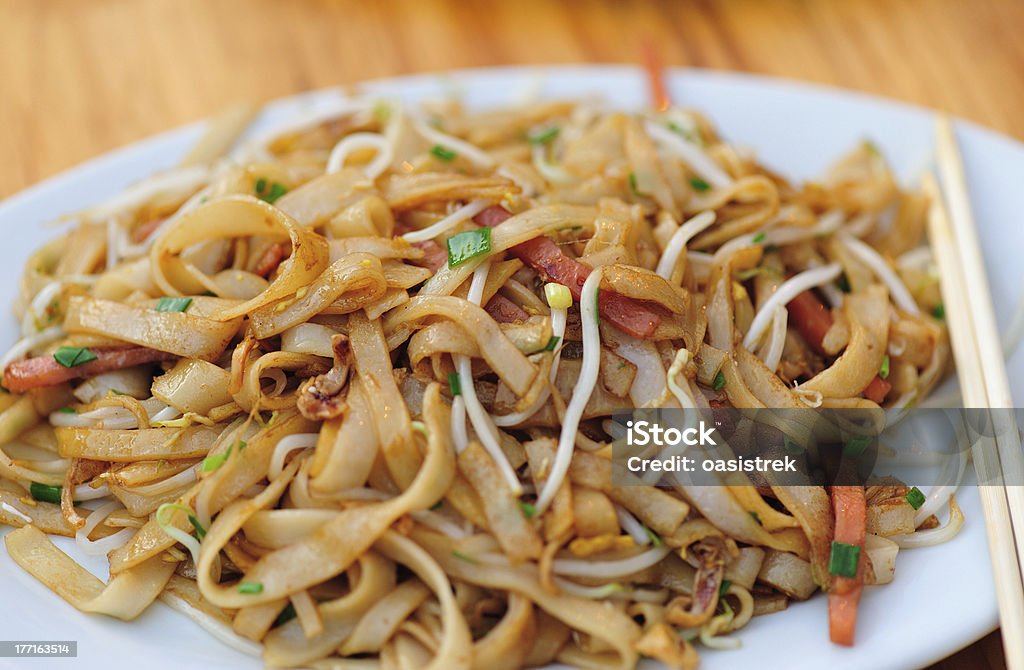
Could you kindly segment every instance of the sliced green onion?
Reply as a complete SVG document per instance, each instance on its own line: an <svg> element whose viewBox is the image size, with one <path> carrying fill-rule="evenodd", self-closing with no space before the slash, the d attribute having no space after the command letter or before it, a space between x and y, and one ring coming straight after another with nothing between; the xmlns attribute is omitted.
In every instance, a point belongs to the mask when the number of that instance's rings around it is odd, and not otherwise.
<svg viewBox="0 0 1024 670"><path fill-rule="evenodd" d="M763 274L771 274L775 272L773 269L765 266L759 266L747 269L736 273L736 277L741 281L746 281L756 276Z"/></svg>
<svg viewBox="0 0 1024 670"><path fill-rule="evenodd" d="M535 506L529 503L523 501L519 501L519 506L524 515L527 519L531 519L535 516L537 511Z"/></svg>
<svg viewBox="0 0 1024 670"><path fill-rule="evenodd" d="M467 231L454 235L447 240L448 266L452 268L462 264L476 257L491 252L491 228L484 227L478 229Z"/></svg>
<svg viewBox="0 0 1024 670"><path fill-rule="evenodd" d="M264 588L263 584L260 582L243 582L239 584L237 589L239 593L253 595L262 593Z"/></svg>
<svg viewBox="0 0 1024 670"><path fill-rule="evenodd" d="M638 189L638 181L635 172L630 172L628 176L628 180L629 186L633 194L637 196L641 196L643 195Z"/></svg>
<svg viewBox="0 0 1024 670"><path fill-rule="evenodd" d="M837 286L842 292L846 293L850 293L852 289L849 283L849 280L847 276L844 271L835 282Z"/></svg>
<svg viewBox="0 0 1024 670"><path fill-rule="evenodd" d="M703 145L703 140L699 133L681 126L673 121L668 121L667 126L671 131L682 136L689 141L698 145Z"/></svg>
<svg viewBox="0 0 1024 670"><path fill-rule="evenodd" d="M942 320L945 318L945 311L943 303L939 303L933 307L932 312L932 316L937 319Z"/></svg>
<svg viewBox="0 0 1024 670"><path fill-rule="evenodd" d="M257 196L266 202L272 204L289 191L283 184L277 182L273 182L268 186L266 178L259 178L255 184L255 191Z"/></svg>
<svg viewBox="0 0 1024 670"><path fill-rule="evenodd" d="M185 513L190 523L195 531L196 538L201 542L204 538L207 531L195 515L191 508L181 504L175 503L164 503L157 508L156 512L155 519L160 526L165 528L170 525L169 513L175 511L180 511Z"/></svg>
<svg viewBox="0 0 1024 670"><path fill-rule="evenodd" d="M440 160L447 162L450 162L455 159L457 155L456 152L441 145L434 145L430 150L431 154Z"/></svg>
<svg viewBox="0 0 1024 670"><path fill-rule="evenodd" d="M158 312L185 312L194 300L190 297L161 297L158 301L155 310Z"/></svg>
<svg viewBox="0 0 1024 670"><path fill-rule="evenodd" d="M766 233L762 232L754 236L751 241L755 244L759 244L766 239Z"/></svg>
<svg viewBox="0 0 1024 670"><path fill-rule="evenodd" d="M210 455L203 459L201 470L204 472L211 472L215 471L225 464L230 454L231 450L230 447L227 451L219 454Z"/></svg>
<svg viewBox="0 0 1024 670"><path fill-rule="evenodd" d="M247 442L244 440L239 440L238 445L238 449L240 453L245 450L247 446ZM268 421L268 427L273 421L273 416L270 421L269 423Z"/></svg>
<svg viewBox="0 0 1024 670"><path fill-rule="evenodd" d="M87 348L83 347L74 347L62 346L54 352L53 357L58 363L67 368L71 368L80 365L96 360L97 356Z"/></svg>
<svg viewBox="0 0 1024 670"><path fill-rule="evenodd" d="M285 608L280 612L272 627L275 628L280 626L296 618L297 613L294 607L293 603L289 602Z"/></svg>
<svg viewBox="0 0 1024 670"><path fill-rule="evenodd" d="M699 177L694 176L690 178L689 182L692 188L696 191L700 192L704 192L710 189L710 184L706 181Z"/></svg>
<svg viewBox="0 0 1024 670"><path fill-rule="evenodd" d="M553 309L569 309L572 305L572 295L568 287L558 283L551 282L545 284L544 290L547 303Z"/></svg>
<svg viewBox="0 0 1024 670"><path fill-rule="evenodd" d="M719 599L725 596L732 584L731 580L724 579L720 585L719 592Z"/></svg>
<svg viewBox="0 0 1024 670"><path fill-rule="evenodd" d="M845 443L842 454L846 457L856 458L860 457L871 443L872 438L868 436L861 436L852 438Z"/></svg>
<svg viewBox="0 0 1024 670"><path fill-rule="evenodd" d="M831 575L851 578L856 576L861 549L859 546L833 541L831 544L831 550L828 565L828 570Z"/></svg>
<svg viewBox="0 0 1024 670"><path fill-rule="evenodd" d="M448 380L451 393L453 397L461 395L462 391L460 377L458 373L448 373Z"/></svg>
<svg viewBox="0 0 1024 670"><path fill-rule="evenodd" d="M539 145L545 145L553 141L558 135L560 131L560 126L552 126L528 135L527 138L530 144Z"/></svg>
<svg viewBox="0 0 1024 670"><path fill-rule="evenodd" d="M39 501L48 502L56 504L60 504L61 498L62 487L58 486L53 486L32 482L30 485L30 493L33 499Z"/></svg>
<svg viewBox="0 0 1024 670"><path fill-rule="evenodd" d="M69 406L58 408L58 412L68 414L76 414L77 410Z"/></svg>
<svg viewBox="0 0 1024 670"><path fill-rule="evenodd" d="M925 495L916 487L914 487L906 494L905 498L910 505L916 510L920 509L926 499Z"/></svg>
<svg viewBox="0 0 1024 670"><path fill-rule="evenodd" d="M561 339L559 336L552 336L545 347L543 351L553 352L556 348Z"/></svg>
<svg viewBox="0 0 1024 670"><path fill-rule="evenodd" d="M195 531L197 539L201 541L203 540L206 534L206 530L199 521L197 517L192 514L188 514L188 519L190 523L193 527Z"/></svg>
<svg viewBox="0 0 1024 670"><path fill-rule="evenodd" d="M165 528L170 525L170 520L168 516L168 511L181 511L186 513L187 517L195 532L195 537L201 542L204 538L207 531L195 515L190 507L181 504L173 503L164 503L157 508L155 519L160 526Z"/></svg>
<svg viewBox="0 0 1024 670"><path fill-rule="evenodd" d="M662 547L664 543L661 537L654 531L646 526L643 526L644 530L647 535L651 540L654 547Z"/></svg>
<svg viewBox="0 0 1024 670"><path fill-rule="evenodd" d="M725 387L726 383L726 379L723 373L719 371L713 381L712 387L716 392L721 390Z"/></svg>
<svg viewBox="0 0 1024 670"><path fill-rule="evenodd" d="M452 554L454 557L467 562L476 564L474 563L478 562L472 557L457 550L453 550Z"/></svg>
<svg viewBox="0 0 1024 670"><path fill-rule="evenodd" d="M889 355L884 355L878 374L881 379L887 379L890 373L890 359Z"/></svg>

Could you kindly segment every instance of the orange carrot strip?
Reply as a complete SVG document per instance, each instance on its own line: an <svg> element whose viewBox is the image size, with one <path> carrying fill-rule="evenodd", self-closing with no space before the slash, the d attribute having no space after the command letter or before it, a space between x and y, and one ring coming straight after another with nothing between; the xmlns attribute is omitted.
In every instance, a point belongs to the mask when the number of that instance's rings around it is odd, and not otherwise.
<svg viewBox="0 0 1024 670"><path fill-rule="evenodd" d="M876 403L882 403L892 387L891 383L876 375L862 393L864 397Z"/></svg>
<svg viewBox="0 0 1024 670"><path fill-rule="evenodd" d="M830 639L835 643L849 646L853 645L858 605L863 587L863 576L865 561L864 545L866 533L866 507L865 492L863 486L834 486L831 491L835 522L834 541L861 548L855 577L833 576L831 587L828 594Z"/></svg>

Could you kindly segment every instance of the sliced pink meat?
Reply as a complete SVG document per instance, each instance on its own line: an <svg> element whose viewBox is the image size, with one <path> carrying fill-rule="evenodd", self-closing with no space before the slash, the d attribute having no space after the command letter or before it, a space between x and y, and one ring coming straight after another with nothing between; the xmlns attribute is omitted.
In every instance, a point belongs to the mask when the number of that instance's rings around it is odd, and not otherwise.
<svg viewBox="0 0 1024 670"><path fill-rule="evenodd" d="M74 379L91 377L98 374L173 358L173 354L145 347L116 348L103 348L89 349L98 357L95 361L68 368L59 363L51 356L42 356L20 361L10 364L4 372L3 384L10 392L21 393L36 388L57 385Z"/></svg>
<svg viewBox="0 0 1024 670"><path fill-rule="evenodd" d="M523 309L507 298L499 294L495 294L486 304L485 309L491 316L496 321L500 323L511 323L525 321L529 318L529 314Z"/></svg>

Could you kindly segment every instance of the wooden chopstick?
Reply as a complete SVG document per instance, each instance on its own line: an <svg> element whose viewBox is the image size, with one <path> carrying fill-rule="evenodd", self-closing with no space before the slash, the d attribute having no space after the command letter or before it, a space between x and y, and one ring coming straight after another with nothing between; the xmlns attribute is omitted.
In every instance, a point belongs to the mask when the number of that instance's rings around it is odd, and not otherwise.
<svg viewBox="0 0 1024 670"><path fill-rule="evenodd" d="M990 290L970 204L962 160L952 127L947 118L940 117L937 124L937 138L938 162L949 205L950 219L960 255L964 276L974 282L971 298L970 323L974 330L979 348L979 361L990 408L1006 408L1007 411L996 413L997 422L1010 422L1015 415L1010 409L1015 407L1007 378L1004 356L994 314ZM1002 426L998 434L998 454L1004 481L1015 485L1005 488L1011 516L1017 533L1017 552L1024 558L1024 485L1024 454L1021 449L1019 433L1015 424Z"/></svg>
<svg viewBox="0 0 1024 670"><path fill-rule="evenodd" d="M948 210L935 179L927 174L924 184L930 198L929 233L932 248L941 273L941 288L965 408L1009 408L1013 406L987 281L972 214L960 155L949 121L942 117L937 122L937 157L949 202ZM1005 476L1001 482L979 485L999 608L1007 666L1012 670L1024 670L1024 506L1024 486L1007 487ZM973 451L980 479L1002 471L1018 478L1024 466L1016 424L994 439L994 444L979 443ZM997 413L1002 424L1013 418L1010 408Z"/></svg>

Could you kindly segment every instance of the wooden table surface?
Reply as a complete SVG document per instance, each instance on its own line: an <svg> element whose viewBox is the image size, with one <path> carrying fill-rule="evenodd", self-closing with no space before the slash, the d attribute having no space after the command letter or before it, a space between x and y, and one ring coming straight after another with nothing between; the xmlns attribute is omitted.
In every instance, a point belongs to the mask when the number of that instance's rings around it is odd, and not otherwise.
<svg viewBox="0 0 1024 670"><path fill-rule="evenodd" d="M636 62L643 42L655 42L667 64L762 73L843 86L941 108L1017 137L1024 137L1024 39L1024 3L1019 0L820 0L742 0L686 2L572 2L452 0L362 1L355 2L246 0L0 0L0 197L120 145L214 113L239 100L264 100L309 89L395 74L503 64ZM997 633L933 667L945 670L1005 668Z"/></svg>

